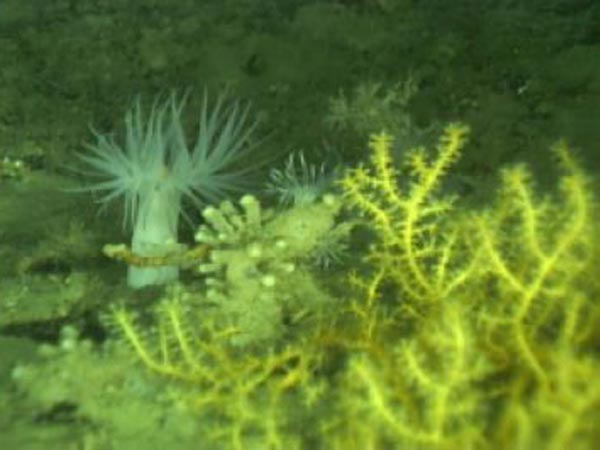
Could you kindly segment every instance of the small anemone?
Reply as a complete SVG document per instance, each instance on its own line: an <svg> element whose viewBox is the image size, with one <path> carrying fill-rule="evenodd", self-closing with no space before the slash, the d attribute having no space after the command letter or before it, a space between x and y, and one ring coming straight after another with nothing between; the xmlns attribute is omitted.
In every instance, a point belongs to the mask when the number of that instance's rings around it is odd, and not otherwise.
<svg viewBox="0 0 600 450"><path fill-rule="evenodd" d="M331 185L336 171L328 171L325 164L316 165L308 163L305 158L303 152L295 152L290 154L283 169L272 169L269 175L269 181L267 185L267 191L277 197L281 205L304 205L314 203Z"/></svg>

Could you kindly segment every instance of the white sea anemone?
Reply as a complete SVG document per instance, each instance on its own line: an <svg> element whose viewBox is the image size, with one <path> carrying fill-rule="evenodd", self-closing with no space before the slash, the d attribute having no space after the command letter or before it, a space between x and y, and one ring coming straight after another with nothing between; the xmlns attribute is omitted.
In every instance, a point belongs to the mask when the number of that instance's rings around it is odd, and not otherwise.
<svg viewBox="0 0 600 450"><path fill-rule="evenodd" d="M97 142L87 146L89 152L80 154L80 158L88 170L97 180L80 189L98 194L97 200L104 204L118 198L124 199L124 221L133 228L132 251L143 256L160 256L172 251L177 244L177 228L182 209L182 201L185 197L198 207L207 202L213 202L244 185L249 171L256 167L239 167L240 160L252 147L250 139L257 122L249 117L249 106L227 101L224 95L219 96L214 105L210 106L206 94L202 103L196 139L191 147L187 144L181 116L187 98L171 95L165 102L155 101L147 118L139 101L127 112L125 119L125 135L122 143L117 142L114 138L94 131ZM179 271L174 267L148 268L130 267L127 282L133 287L164 283L177 277Z"/></svg>

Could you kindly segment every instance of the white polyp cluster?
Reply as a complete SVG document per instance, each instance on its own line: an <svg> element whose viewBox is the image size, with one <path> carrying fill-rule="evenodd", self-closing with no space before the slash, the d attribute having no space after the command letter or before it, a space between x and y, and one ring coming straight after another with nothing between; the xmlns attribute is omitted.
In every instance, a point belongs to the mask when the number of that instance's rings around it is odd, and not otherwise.
<svg viewBox="0 0 600 450"><path fill-rule="evenodd" d="M248 227L258 228L261 224L261 210L259 201L255 197L251 195L244 195L240 201L240 204L244 210L245 216L245 222Z"/></svg>

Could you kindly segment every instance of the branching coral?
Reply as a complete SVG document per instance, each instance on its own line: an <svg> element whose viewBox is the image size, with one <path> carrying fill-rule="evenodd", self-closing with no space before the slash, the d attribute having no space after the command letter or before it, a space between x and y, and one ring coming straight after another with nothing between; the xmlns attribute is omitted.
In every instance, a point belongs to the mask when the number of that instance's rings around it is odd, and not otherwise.
<svg viewBox="0 0 600 450"><path fill-rule="evenodd" d="M496 207L481 215L476 221L483 248L485 264L481 267L494 281L496 292L494 303L488 306L488 311L483 317L491 333L496 333L499 327L506 327L513 347L541 383L548 384L547 373L541 361L541 357L535 349L536 343L549 328L566 323L567 317L577 314L577 298L581 293L576 281L590 260L593 243L592 199L589 192L587 179L569 154L567 147L562 143L553 148L564 174L560 185L562 197L560 201L535 196L526 168L520 166L502 171L501 197Z"/></svg>
<svg viewBox="0 0 600 450"><path fill-rule="evenodd" d="M371 137L371 160L365 165L348 171L339 183L344 197L330 197L282 211L265 211L254 197L246 196L237 204L228 201L204 210L205 224L197 231L197 242L209 250L199 268L207 279L205 292L173 291L154 312L154 322L146 333L131 314L119 308L113 315L127 341L144 364L156 373L191 384L186 400L218 424L216 435L230 449L262 448L401 449L512 448L591 449L597 441L600 416L600 366L597 349L600 285L588 279L595 276L600 247L595 229L595 204L588 181L564 144L555 147L562 172L559 193L540 196L531 185L529 173L522 165L502 170L498 200L478 209L458 208L455 198L440 194L443 178L462 150L469 129L455 123L447 127L432 157L421 148L407 153L405 178L392 164L390 156L391 137L384 133ZM342 202L360 213L372 239L362 263L349 275L344 297L337 302L316 283L306 261L324 237L337 232L336 218ZM308 437L292 425L307 405L317 405L315 418L302 414L301 428L309 430ZM324 315L319 305L331 306ZM294 320L312 315L316 320Z"/></svg>
<svg viewBox="0 0 600 450"><path fill-rule="evenodd" d="M600 369L595 328L600 313L597 284L590 282L598 255L595 204L589 182L563 142L554 148L562 172L558 194L539 195L532 186L530 173L522 164L502 171L498 201L481 210L458 209L451 198L435 195L443 175L461 150L467 129L459 125L448 126L430 163L423 150L408 152L406 180L390 163L390 137L384 134L372 136L370 164L349 171L341 183L348 204L363 214L376 239L366 258L372 273L349 278L358 293L348 308L358 329L338 339L344 347L361 349L363 353L352 358L342 378L347 395L339 409L347 414L344 420L356 425L352 436L366 448L385 448L399 442L419 448L590 448L599 435L591 424L600 419ZM340 432L330 442L346 442L347 433Z"/></svg>
<svg viewBox="0 0 600 450"><path fill-rule="evenodd" d="M425 448L465 448L471 443L482 440L484 424L481 393L472 386L485 375L488 369L485 356L477 351L473 326L461 310L454 305L448 305L439 320L433 320L408 342L396 344L385 357L359 355L352 358L342 380L348 393L341 401L341 407L345 412L347 420L356 424L357 430L365 427L379 432L372 434L362 429L363 449L375 444L375 448L386 448L386 445L421 446Z"/></svg>
<svg viewBox="0 0 600 450"><path fill-rule="evenodd" d="M276 351L271 349L265 353L239 352L228 344L230 335L234 330L219 327L206 317L200 308L190 311L191 303L185 292L171 289L169 296L159 306L156 311L159 322L150 337L142 335L132 315L123 309L117 309L113 315L114 319L139 358L149 369L166 377L187 383L190 387L190 394L181 398L181 402L205 417L218 421L218 425L206 427L206 441L222 441L225 447L234 450L252 449L254 439L264 448L279 449L297 448L295 440L289 432L295 426L287 421L286 408L291 396L298 395L310 397L310 392L314 387L311 373L318 362L318 353L308 351L300 345L289 346Z"/></svg>
<svg viewBox="0 0 600 450"><path fill-rule="evenodd" d="M417 80L411 76L390 86L375 82L365 82L355 87L350 95L346 95L341 91L329 100L328 112L325 121L334 128L353 130L359 135L374 133L382 129L391 130L395 136L406 136L414 132L414 126L408 110L409 103L418 90Z"/></svg>
<svg viewBox="0 0 600 450"><path fill-rule="evenodd" d="M432 161L428 161L424 148L416 148L407 154L408 180L399 180L397 172L392 163L390 154L392 137L384 133L372 136L370 146L372 151L369 169L363 166L350 170L340 182L347 203L364 214L377 235L377 243L367 257L370 262L385 272L385 276L391 279L417 304L434 302L445 297L467 278L472 267L472 259L459 258L457 246L457 231L447 227L441 228L440 222L451 208L454 198L437 194L440 183L449 168L459 156L468 132L467 127L456 123L447 127L438 145L438 153Z"/></svg>

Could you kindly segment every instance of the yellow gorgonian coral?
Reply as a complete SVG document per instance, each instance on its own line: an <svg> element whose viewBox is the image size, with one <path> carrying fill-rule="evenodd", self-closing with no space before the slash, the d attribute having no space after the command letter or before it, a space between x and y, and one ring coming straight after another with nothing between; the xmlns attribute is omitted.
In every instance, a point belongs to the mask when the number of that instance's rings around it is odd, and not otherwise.
<svg viewBox="0 0 600 450"><path fill-rule="evenodd" d="M356 292L349 309L355 320L354 348L367 349L360 355L353 354L344 374L344 423L353 423L353 437L365 448L413 448L508 448L591 449L598 440L597 424L600 419L600 364L597 348L600 311L598 283L594 279L599 258L596 206L590 182L563 141L553 148L559 164L558 190L540 193L533 187L531 172L524 164L501 169L497 197L481 208L457 207L453 198L438 192L441 180L462 149L469 129L456 124L446 127L435 154L428 156L423 148L409 151L405 160L406 172L393 167L390 155L393 141L385 132L371 137L369 163L349 171L340 182L347 203L362 215L366 226L376 235L365 259L370 269L349 277ZM340 427L338 441L348 437Z"/></svg>
<svg viewBox="0 0 600 450"><path fill-rule="evenodd" d="M390 153L393 138L385 133L373 135L370 141L371 155L369 167L360 166L347 172L340 183L348 204L359 211L367 218L369 225L377 234L377 242L367 257L372 263L384 269L387 278L394 280L402 290L416 302L438 301L463 281L470 269L470 264L464 264L462 271L450 266L456 261L453 256L456 240L455 232L438 227L443 215L451 209L454 197L439 195L438 190L441 181L451 165L456 161L465 143L469 130L464 124L452 124L447 126L439 141L436 156L430 159L423 148L416 148L408 152L406 178L401 180L397 171L392 164Z"/></svg>

